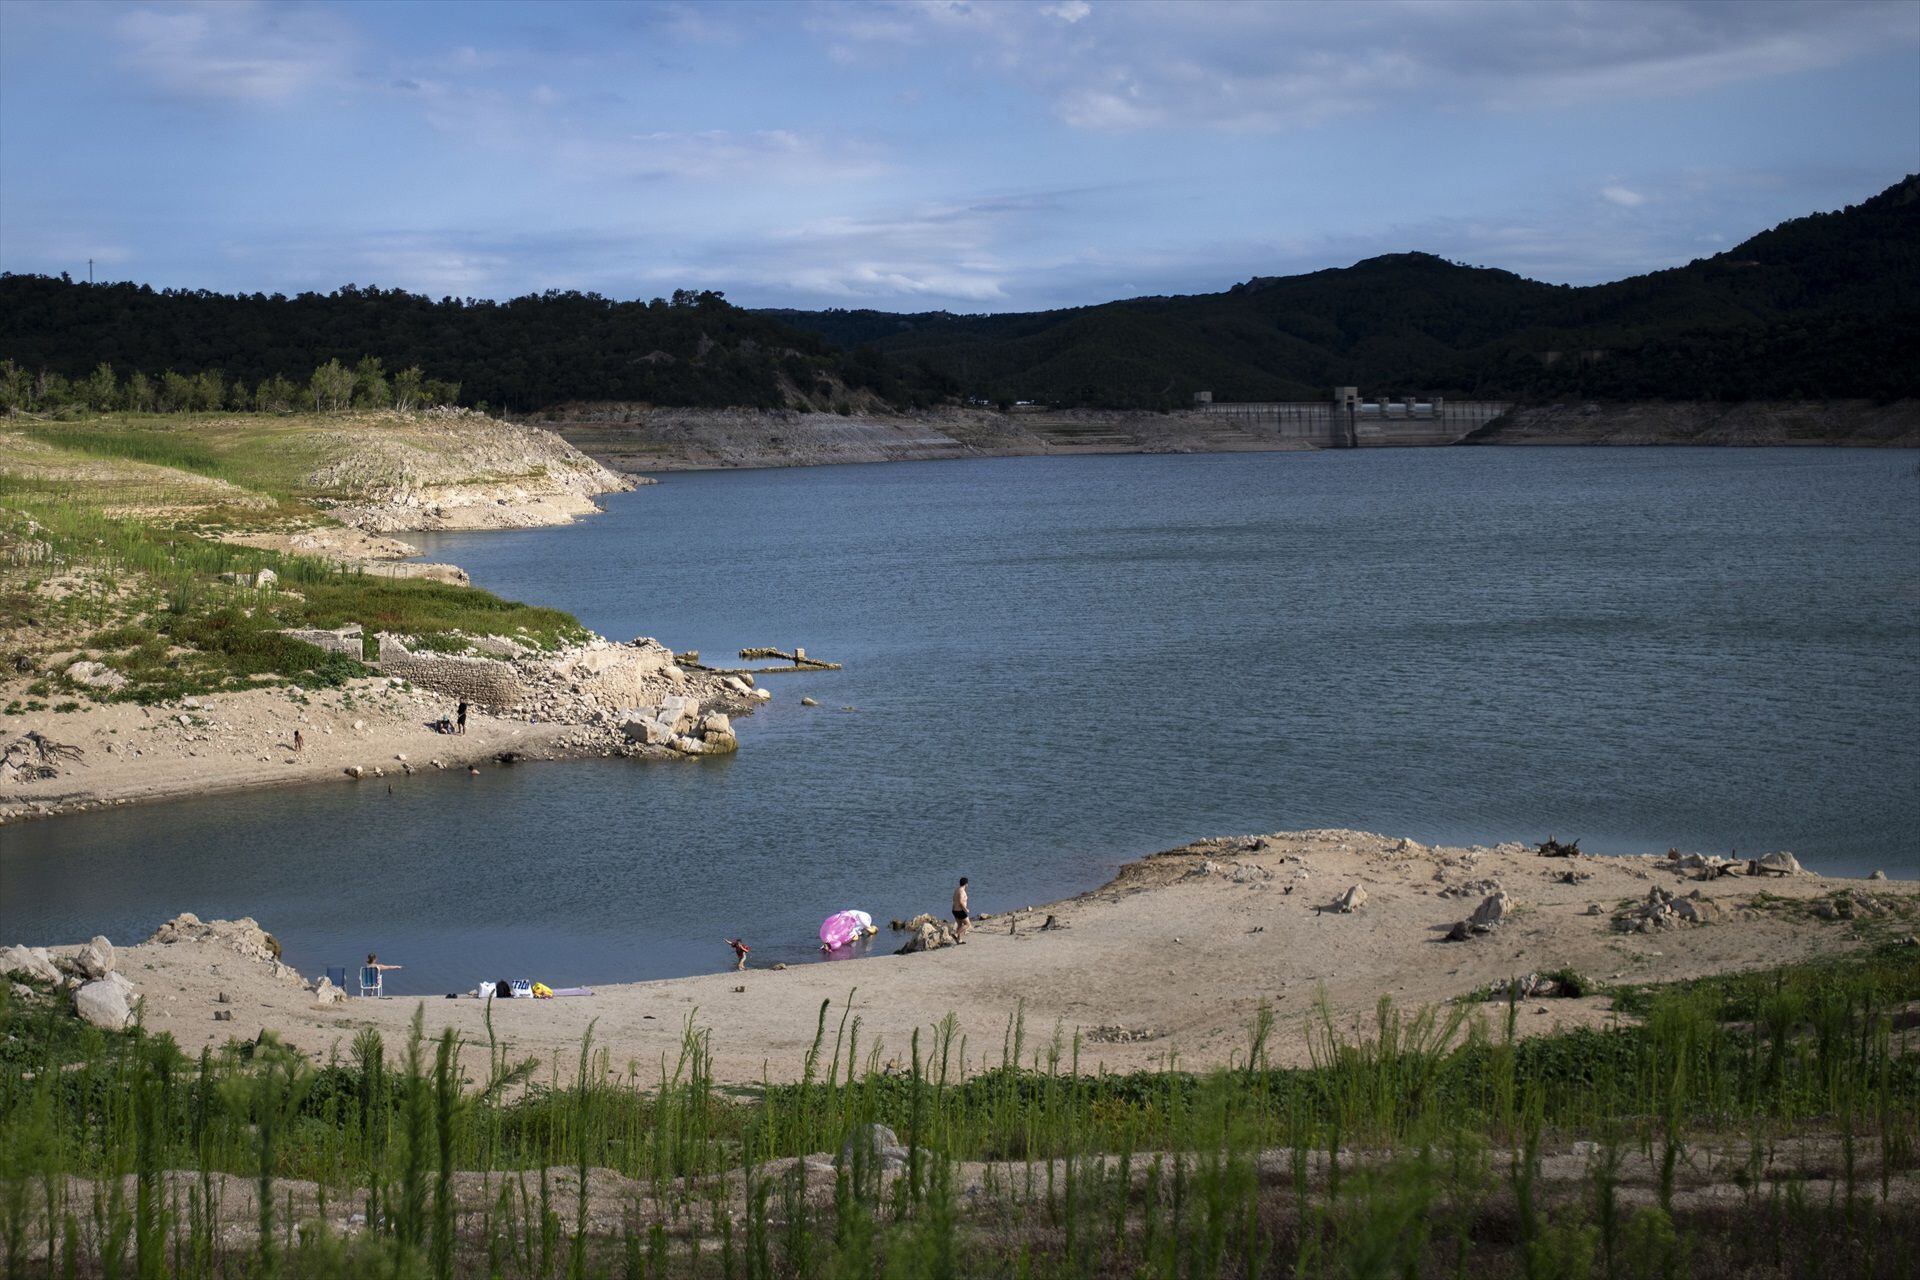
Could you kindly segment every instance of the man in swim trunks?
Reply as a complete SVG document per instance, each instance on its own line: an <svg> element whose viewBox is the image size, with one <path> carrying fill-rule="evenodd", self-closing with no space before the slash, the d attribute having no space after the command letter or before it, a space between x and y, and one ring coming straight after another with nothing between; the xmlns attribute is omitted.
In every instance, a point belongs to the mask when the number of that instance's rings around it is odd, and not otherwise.
<svg viewBox="0 0 1920 1280"><path fill-rule="evenodd" d="M956 941L963 941L969 926L970 910L969 912L968 878L961 877L952 897L952 913L956 923Z"/></svg>

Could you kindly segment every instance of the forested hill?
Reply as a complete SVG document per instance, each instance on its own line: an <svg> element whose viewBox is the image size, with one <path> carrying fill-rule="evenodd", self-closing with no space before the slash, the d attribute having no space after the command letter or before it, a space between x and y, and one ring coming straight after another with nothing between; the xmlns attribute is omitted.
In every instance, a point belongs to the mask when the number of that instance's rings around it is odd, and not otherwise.
<svg viewBox="0 0 1920 1280"><path fill-rule="evenodd" d="M822 338L729 304L720 293L677 291L673 298L619 303L593 294L550 292L506 301L431 299L401 291L348 286L329 294L232 295L121 284L88 285L44 276L0 275L0 356L28 371L78 379L109 362L118 376L221 371L229 383L253 385L278 374L303 387L315 367L337 358L350 368L364 356L377 357L390 371L417 365L427 377L457 384L461 403L527 411L569 400L625 400L673 406L832 407L860 394L898 405L938 398L952 391L938 380L902 379L912 361L841 351Z"/></svg>
<svg viewBox="0 0 1920 1280"><path fill-rule="evenodd" d="M372 357L458 387L460 403L527 411L571 401L624 401L694 407L901 408L963 397L1111 408L1175 408L1203 389L1224 400L1317 399L1343 383L1368 390L1527 399L1920 398L1920 177L1911 177L1858 206L1790 221L1714 258L1609 284L1571 289L1410 252L1299 276L1252 279L1221 294L1136 299L1058 311L980 316L740 310L718 293L679 291L671 298L619 303L593 294L550 292L497 303L350 286L328 294L235 296L19 275L0 275L0 355L31 374L79 380L106 361L118 377L220 371L228 384L254 385L277 374L303 386L317 365Z"/></svg>
<svg viewBox="0 0 1920 1280"><path fill-rule="evenodd" d="M1420 253L1388 255L1302 276L1253 279L1221 294L1144 298L1049 312L974 316L844 311L764 313L850 348L866 344L890 356L918 361L952 378L968 396L1111 407L1174 407L1207 389L1223 400L1322 398L1333 385L1507 398L1685 399L1898 398L1920 396L1920 179L1910 177L1860 205L1787 222L1724 253L1680 267L1595 287L1553 286Z"/></svg>

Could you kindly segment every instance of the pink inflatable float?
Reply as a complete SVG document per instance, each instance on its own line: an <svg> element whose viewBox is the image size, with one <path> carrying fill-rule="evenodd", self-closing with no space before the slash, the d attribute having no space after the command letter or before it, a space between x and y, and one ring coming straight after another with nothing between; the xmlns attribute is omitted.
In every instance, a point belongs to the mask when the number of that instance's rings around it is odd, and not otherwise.
<svg viewBox="0 0 1920 1280"><path fill-rule="evenodd" d="M820 927L819 934L824 949L837 950L863 937L878 932L867 912L849 909L837 912L825 919Z"/></svg>

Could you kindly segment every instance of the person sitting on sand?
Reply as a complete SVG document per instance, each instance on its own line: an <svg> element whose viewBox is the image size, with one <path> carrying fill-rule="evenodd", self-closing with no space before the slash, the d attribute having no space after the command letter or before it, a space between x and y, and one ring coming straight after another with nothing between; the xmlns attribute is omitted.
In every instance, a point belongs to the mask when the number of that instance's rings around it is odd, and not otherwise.
<svg viewBox="0 0 1920 1280"><path fill-rule="evenodd" d="M726 943L733 951L736 957L735 971L744 970L750 948L741 938L727 938Z"/></svg>
<svg viewBox="0 0 1920 1280"><path fill-rule="evenodd" d="M969 926L970 913L969 908L968 877L961 877L952 897L952 913L956 923L956 942L963 941Z"/></svg>

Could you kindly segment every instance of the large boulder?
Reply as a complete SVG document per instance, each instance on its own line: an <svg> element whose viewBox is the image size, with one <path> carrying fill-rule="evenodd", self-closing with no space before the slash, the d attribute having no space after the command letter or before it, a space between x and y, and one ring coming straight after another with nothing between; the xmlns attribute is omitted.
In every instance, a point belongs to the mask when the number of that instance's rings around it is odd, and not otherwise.
<svg viewBox="0 0 1920 1280"><path fill-rule="evenodd" d="M620 727L623 734L629 741L650 746L666 746L676 735L671 727L662 723L651 715L643 713L633 713L623 720Z"/></svg>
<svg viewBox="0 0 1920 1280"><path fill-rule="evenodd" d="M115 981L119 974L83 984L74 993L75 1012L91 1025L110 1031L124 1030L132 1021L133 1016L129 998L130 985L123 980Z"/></svg>
<svg viewBox="0 0 1920 1280"><path fill-rule="evenodd" d="M670 729L675 734L686 734L693 730L699 721L701 712L699 698L687 695L670 695L663 699L655 718Z"/></svg>
<svg viewBox="0 0 1920 1280"><path fill-rule="evenodd" d="M48 983L58 983L61 975L45 948L29 948L22 946L13 946L0 951L0 976L25 977Z"/></svg>
<svg viewBox="0 0 1920 1280"><path fill-rule="evenodd" d="M883 1124L873 1123L857 1127L842 1145L839 1162L843 1168L851 1168L858 1157L864 1160L866 1167L891 1171L905 1168L909 1161L909 1151L900 1142L894 1130Z"/></svg>
<svg viewBox="0 0 1920 1280"><path fill-rule="evenodd" d="M1337 911L1341 913L1352 913L1365 904L1368 896L1363 886L1356 883L1343 893L1334 904Z"/></svg>
<svg viewBox="0 0 1920 1280"><path fill-rule="evenodd" d="M1470 915L1467 922L1471 928L1486 929L1496 927L1504 923L1513 910L1513 900L1503 891L1488 895Z"/></svg>
<svg viewBox="0 0 1920 1280"><path fill-rule="evenodd" d="M1767 874L1790 875L1804 874L1804 869L1791 852L1781 851L1763 855L1753 863L1754 874Z"/></svg>
<svg viewBox="0 0 1920 1280"><path fill-rule="evenodd" d="M329 977L322 976L315 985L314 996L316 1005L325 1006L342 1003L346 998L346 991L333 985Z"/></svg>
<svg viewBox="0 0 1920 1280"><path fill-rule="evenodd" d="M74 958L75 968L80 975L91 980L103 979L115 969L115 952L112 944L105 936L95 936L91 941L81 948Z"/></svg>

